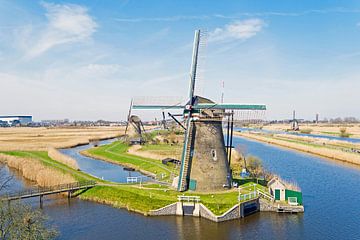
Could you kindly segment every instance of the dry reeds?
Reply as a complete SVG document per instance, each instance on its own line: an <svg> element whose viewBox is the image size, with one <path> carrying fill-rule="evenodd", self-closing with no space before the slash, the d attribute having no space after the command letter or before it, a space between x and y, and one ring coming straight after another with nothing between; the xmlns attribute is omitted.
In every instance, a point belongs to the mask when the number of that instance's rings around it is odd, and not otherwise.
<svg viewBox="0 0 360 240"><path fill-rule="evenodd" d="M0 128L0 151L47 151L48 147L59 148L67 148L85 144L88 144L93 139L99 139L99 140L118 137L124 133L125 127L98 127L76 128L33 128L24 127L20 128Z"/></svg>
<svg viewBox="0 0 360 240"><path fill-rule="evenodd" d="M4 154L0 154L0 162L6 163L11 168L17 169L21 172L24 177L32 181L34 181L40 186L45 187L57 185L62 184L66 184L71 183L77 181L71 175L64 173L60 171L44 165L38 160L33 158L29 158L17 157Z"/></svg>
<svg viewBox="0 0 360 240"><path fill-rule="evenodd" d="M68 166L71 168L76 169L74 170L79 170L79 167L76 161L77 160L75 160L69 156L63 154L56 149L51 147L51 148L48 149L48 156L54 160L55 160Z"/></svg>
<svg viewBox="0 0 360 240"><path fill-rule="evenodd" d="M276 178L285 185L286 189L292 190L295 191L301 191L301 189L295 181L287 181L283 179L277 175L274 175L272 176Z"/></svg>

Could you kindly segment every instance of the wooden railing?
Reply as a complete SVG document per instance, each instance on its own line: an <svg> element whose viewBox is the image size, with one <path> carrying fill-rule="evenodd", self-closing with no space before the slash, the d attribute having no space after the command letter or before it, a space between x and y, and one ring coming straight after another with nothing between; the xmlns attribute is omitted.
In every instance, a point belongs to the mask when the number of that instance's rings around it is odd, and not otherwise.
<svg viewBox="0 0 360 240"><path fill-rule="evenodd" d="M64 192L75 191L77 190L90 188L96 185L96 181L79 181L81 182L77 182L66 184L57 185L49 187L43 187L33 188L13 193L9 193L5 195L0 196L0 200L3 201L8 201L27 198L45 195L54 194Z"/></svg>

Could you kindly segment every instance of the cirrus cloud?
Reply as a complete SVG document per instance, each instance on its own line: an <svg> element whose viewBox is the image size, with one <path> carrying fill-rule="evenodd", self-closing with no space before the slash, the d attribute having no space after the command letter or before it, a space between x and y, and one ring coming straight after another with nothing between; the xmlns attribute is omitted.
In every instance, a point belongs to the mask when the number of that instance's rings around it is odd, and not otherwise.
<svg viewBox="0 0 360 240"><path fill-rule="evenodd" d="M251 18L253 19L248 19L240 21L236 21L224 26L223 28L217 28L209 34L209 41L216 42L226 41L241 40L246 40L254 36L262 30L266 25L266 24L262 19L256 18Z"/></svg>
<svg viewBox="0 0 360 240"><path fill-rule="evenodd" d="M40 4L45 8L48 21L45 28L35 31L30 25L22 37L26 37L28 40L27 46L25 46L25 58L33 58L39 56L44 53L53 48L60 45L78 42L82 42L90 39L92 35L96 30L97 24L88 13L87 8L74 4L62 4L46 3L44 2ZM34 35L39 37L30 37Z"/></svg>

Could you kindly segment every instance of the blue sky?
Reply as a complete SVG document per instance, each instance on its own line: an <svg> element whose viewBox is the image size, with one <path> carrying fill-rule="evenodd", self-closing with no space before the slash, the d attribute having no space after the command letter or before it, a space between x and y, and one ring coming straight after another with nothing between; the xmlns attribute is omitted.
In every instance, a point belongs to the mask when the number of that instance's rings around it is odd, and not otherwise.
<svg viewBox="0 0 360 240"><path fill-rule="evenodd" d="M360 117L360 112L356 105L359 100L360 80L360 1L170 1L102 1L56 1L0 0L0 99L1 103L0 114L32 114L36 120L66 118L79 120L92 119L125 120L131 96L187 96L193 37L195 28L207 31L206 49L201 54L203 61L198 93L220 102L221 82L225 82L225 102L238 103L263 103L268 106L267 119L289 118L293 109L297 110L299 118L313 119L318 112L321 118L353 116Z"/></svg>

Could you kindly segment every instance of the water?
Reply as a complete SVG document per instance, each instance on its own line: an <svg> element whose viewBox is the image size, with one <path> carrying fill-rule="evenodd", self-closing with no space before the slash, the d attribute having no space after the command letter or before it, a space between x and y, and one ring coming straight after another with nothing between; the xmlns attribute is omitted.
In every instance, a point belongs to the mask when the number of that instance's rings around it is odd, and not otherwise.
<svg viewBox="0 0 360 240"><path fill-rule="evenodd" d="M64 149L59 150L65 154L70 156L77 161L79 168L83 171L99 178L110 181L122 183L126 183L127 177L141 177L143 182L149 180L149 178L139 172L133 171L134 172L124 170L122 166L95 159L81 155L80 152L89 148L93 146L90 145L79 146L74 148ZM100 142L99 145L108 144L116 140L112 140L105 140Z"/></svg>
<svg viewBox="0 0 360 240"><path fill-rule="evenodd" d="M296 180L302 189L305 207L305 214L257 213L243 219L217 224L201 218L183 217L145 217L141 215L95 203L73 199L69 202L64 198L55 198L46 197L43 210L51 218L50 222L56 225L61 233L58 239L200 239L316 239L360 239L360 205L358 204L360 188L360 168L300 153L295 152L265 144L236 137L234 141L235 145L245 145L247 153L259 156L263 160L265 167L289 180ZM31 199L30 204L38 207L38 199ZM23 183L23 178L15 180Z"/></svg>
<svg viewBox="0 0 360 240"><path fill-rule="evenodd" d="M305 136L317 138L322 139L330 140L334 140L345 141L353 143L360 143L360 139L358 138L349 138L337 136L324 135L318 134L309 134L294 132L277 131L271 130L262 129L244 128L235 128L236 131L240 130L241 131L254 131L267 133L282 134L287 134L299 136Z"/></svg>

